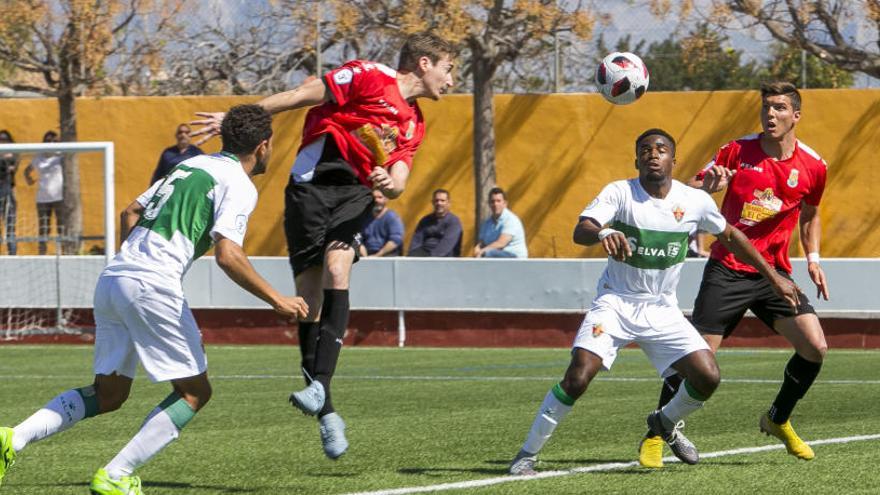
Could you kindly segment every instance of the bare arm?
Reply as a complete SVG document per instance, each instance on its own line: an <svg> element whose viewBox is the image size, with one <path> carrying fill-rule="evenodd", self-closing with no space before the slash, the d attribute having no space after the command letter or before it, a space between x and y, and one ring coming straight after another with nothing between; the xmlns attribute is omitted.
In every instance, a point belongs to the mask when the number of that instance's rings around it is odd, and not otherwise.
<svg viewBox="0 0 880 495"><path fill-rule="evenodd" d="M794 309L798 305L798 288L793 282L777 273L767 262L740 230L728 224L723 232L717 235L719 242L739 259L754 267L762 275L769 280L775 292L786 300Z"/></svg>
<svg viewBox="0 0 880 495"><path fill-rule="evenodd" d="M319 104L330 99L330 94L322 80L315 77L306 78L304 83L294 89L280 93L264 98L257 103L271 114ZM190 121L190 125L198 125L203 126L191 133L192 136L205 135L193 145L199 146L214 136L220 134L220 128L225 112L196 112L196 115L204 119Z"/></svg>
<svg viewBox="0 0 880 495"><path fill-rule="evenodd" d="M603 228L593 219L588 217L582 219L576 226L573 235L573 241L577 244L585 246L591 246L600 242L608 255L620 261L632 256L631 248L624 234L618 231L608 228Z"/></svg>
<svg viewBox="0 0 880 495"><path fill-rule="evenodd" d="M384 256L395 250L399 245L395 242L389 239L377 252L369 256L380 257Z"/></svg>
<svg viewBox="0 0 880 495"><path fill-rule="evenodd" d="M398 161L386 169L380 166L374 168L368 177L373 184L374 188L381 190L385 196L391 199L396 199L404 192L410 171L409 167L404 161Z"/></svg>
<svg viewBox="0 0 880 495"><path fill-rule="evenodd" d="M136 225L144 211L144 207L136 201L133 201L122 213L120 219L120 244L125 242L134 226Z"/></svg>
<svg viewBox="0 0 880 495"><path fill-rule="evenodd" d="M30 162L24 171L24 177L28 185L32 185L36 182L35 181L32 175L34 167L33 162Z"/></svg>
<svg viewBox="0 0 880 495"><path fill-rule="evenodd" d="M255 270L240 246L234 242L221 236L215 247L215 258L217 263L232 280L247 291L271 305L275 311L281 314L294 317L305 318L308 313L308 306L301 297L285 297L280 294L262 277Z"/></svg>
<svg viewBox="0 0 880 495"><path fill-rule="evenodd" d="M800 228L800 238L803 250L806 254L813 253L818 254L820 249L821 229L821 224L820 217L817 206L810 205L806 203L802 203L801 208L801 213L799 218ZM819 260L808 261L808 272L813 282L817 288L817 297L822 297L828 301L830 293L825 275L818 261Z"/></svg>

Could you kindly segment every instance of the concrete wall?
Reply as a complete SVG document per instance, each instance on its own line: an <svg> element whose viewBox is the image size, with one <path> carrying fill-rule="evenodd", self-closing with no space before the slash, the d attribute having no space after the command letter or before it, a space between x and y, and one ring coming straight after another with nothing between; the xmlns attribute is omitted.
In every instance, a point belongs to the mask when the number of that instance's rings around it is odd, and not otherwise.
<svg viewBox="0 0 880 495"><path fill-rule="evenodd" d="M663 127L679 140L677 177L684 180L701 167L725 141L759 130L759 95L753 91L649 93L635 105L611 106L595 94L530 95L500 95L496 97L497 167L498 184L509 191L511 209L523 218L532 257L564 257L600 256L598 249L584 249L571 243L571 232L579 212L607 182L633 176L633 141L638 134L650 127ZM880 257L880 202L872 200L880 172L874 164L880 151L880 90L805 90L802 120L797 135L826 158L830 166L827 190L821 208L823 232L822 254L826 257ZM116 145L117 179L116 210L120 210L145 189L162 149L172 144L177 123L192 120L196 111L223 110L234 104L255 101L258 97L113 98L81 99L78 103L79 140L114 141ZM427 137L415 160L415 168L405 195L391 204L403 217L409 237L419 218L430 211L430 192L439 186L451 190L453 211L462 218L465 228L465 252L473 243L472 105L470 95L449 95L441 101L421 103L427 120ZM279 115L275 120L276 139L269 173L255 181L262 195L247 236L246 250L253 255L285 255L285 244L282 226L282 193L299 139L304 110ZM55 100L1 100L0 127L10 129L17 142L38 141L45 130L59 126ZM95 153L81 160L86 234L102 234L100 159ZM17 189L20 216L19 229L26 223L33 224L35 187L28 187L19 176ZM220 143L216 139L203 148L210 153L217 150ZM22 245L20 253L34 252L35 246ZM795 241L792 254L801 252Z"/></svg>

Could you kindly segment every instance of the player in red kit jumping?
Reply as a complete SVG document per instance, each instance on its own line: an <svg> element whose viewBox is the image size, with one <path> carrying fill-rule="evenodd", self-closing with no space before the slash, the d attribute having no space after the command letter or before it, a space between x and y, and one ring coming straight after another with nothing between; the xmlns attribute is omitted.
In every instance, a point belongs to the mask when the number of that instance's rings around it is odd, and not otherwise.
<svg viewBox="0 0 880 495"><path fill-rule="evenodd" d="M714 159L690 184L711 193L727 188L720 210L729 223L741 230L774 268L789 279L792 268L787 254L793 229L799 225L801 244L807 254L809 276L817 288L817 297L829 298L827 281L820 265L820 220L818 208L826 182L827 165L818 154L796 138L795 127L801 116L801 97L795 86L784 82L775 82L761 87L761 121L763 132L732 141L720 149ZM759 430L782 440L789 454L805 460L814 459L814 452L793 430L789 418L798 400L804 397L820 371L827 347L822 327L806 296L801 293L796 311L774 292L765 279L719 244L715 242L705 268L693 314L693 323L715 352L749 310L773 330L787 339L795 350L784 371L783 383L769 410L760 416ZM648 434L640 445L640 463L647 467L661 467L663 440ZM682 380L676 375L666 379L660 397L660 408L671 399Z"/></svg>
<svg viewBox="0 0 880 495"><path fill-rule="evenodd" d="M353 60L317 79L313 79L292 90L267 97L258 103L272 114L313 105L306 115L302 140L285 193L285 232L298 295L305 299L310 309L308 317L298 322L303 374L308 387L290 395L291 403L307 415L317 415L324 452L329 458L336 459L346 451L345 424L330 402L330 382L335 370L349 316L349 280L352 264L357 261L359 234L372 209L372 189L379 189L387 198L396 198L404 191L416 151L421 143L425 132L424 120L416 100L423 97L437 100L452 86L453 48L448 42L430 33L416 33L408 37L403 45L397 70L376 62ZM192 123L206 125L194 134L213 134L221 113L199 113L206 119Z"/></svg>

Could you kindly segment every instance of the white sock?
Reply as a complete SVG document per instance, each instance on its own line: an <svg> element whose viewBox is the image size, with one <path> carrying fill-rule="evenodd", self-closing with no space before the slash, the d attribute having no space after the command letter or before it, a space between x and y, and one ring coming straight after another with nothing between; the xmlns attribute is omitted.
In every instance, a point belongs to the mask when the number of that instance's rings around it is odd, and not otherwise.
<svg viewBox="0 0 880 495"><path fill-rule="evenodd" d="M703 406L704 401L694 398L688 390L690 388L685 381L683 382L674 397L661 410L661 415L670 421L673 426L686 417Z"/></svg>
<svg viewBox="0 0 880 495"><path fill-rule="evenodd" d="M12 447L16 452L20 451L29 444L43 439L54 434L67 430L86 416L86 407L81 394L77 389L71 389L60 394L50 401L43 407L14 428Z"/></svg>
<svg viewBox="0 0 880 495"><path fill-rule="evenodd" d="M179 436L179 431L169 415L162 408L156 407L149 414L138 432L128 443L110 462L105 468L110 477L117 480L124 476L129 476L138 468L173 441Z"/></svg>
<svg viewBox="0 0 880 495"><path fill-rule="evenodd" d="M558 384L554 388L549 391L545 397L534 420L522 450L530 454L537 454L552 435L556 427L572 409L574 401L566 395ZM572 404L563 403L556 395L561 393L563 399Z"/></svg>

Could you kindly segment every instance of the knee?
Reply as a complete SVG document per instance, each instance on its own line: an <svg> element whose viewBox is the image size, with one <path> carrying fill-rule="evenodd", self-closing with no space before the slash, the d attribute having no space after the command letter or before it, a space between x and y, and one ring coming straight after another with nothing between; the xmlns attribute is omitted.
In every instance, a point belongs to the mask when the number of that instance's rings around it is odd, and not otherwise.
<svg viewBox="0 0 880 495"><path fill-rule="evenodd" d="M718 387L721 380L720 371L716 363L714 363L692 379L688 377L688 381L697 392L707 399L712 395Z"/></svg>
<svg viewBox="0 0 880 495"><path fill-rule="evenodd" d="M815 361L820 363L823 362L828 350L827 344L824 340L813 347L813 351L815 355Z"/></svg>
<svg viewBox="0 0 880 495"><path fill-rule="evenodd" d="M194 390L181 394L182 398L187 402L194 411L198 411L204 407L210 400L212 396L212 389L210 385L207 385L196 390Z"/></svg>
<svg viewBox="0 0 880 495"><path fill-rule="evenodd" d="M328 278L333 288L344 288L343 286L347 287L348 277L350 269L350 264L346 263L342 260L336 260L334 261L328 262L326 269Z"/></svg>
<svg viewBox="0 0 880 495"><path fill-rule="evenodd" d="M566 394L575 400L584 394L592 378L587 368L571 368L566 374L561 383L561 385Z"/></svg>
<svg viewBox="0 0 880 495"><path fill-rule="evenodd" d="M116 411L125 403L129 396L129 389L125 388L116 388L96 386L96 394L98 401L98 408L100 414Z"/></svg>

